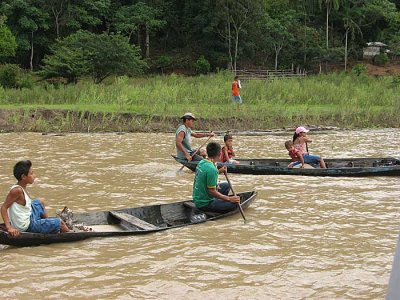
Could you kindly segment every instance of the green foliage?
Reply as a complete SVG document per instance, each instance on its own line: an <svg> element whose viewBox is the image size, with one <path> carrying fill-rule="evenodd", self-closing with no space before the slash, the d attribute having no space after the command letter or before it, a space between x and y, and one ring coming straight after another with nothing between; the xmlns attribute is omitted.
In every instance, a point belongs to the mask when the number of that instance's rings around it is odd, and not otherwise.
<svg viewBox="0 0 400 300"><path fill-rule="evenodd" d="M20 76L22 72L19 66L11 64L7 64L5 65L1 65L0 68L0 85L5 88L17 88L18 86L18 81Z"/></svg>
<svg viewBox="0 0 400 300"><path fill-rule="evenodd" d="M197 74L206 74L210 72L211 66L207 59L206 59L203 55L199 57L199 58L196 62L196 70Z"/></svg>
<svg viewBox="0 0 400 300"><path fill-rule="evenodd" d="M375 64L379 66L382 66L387 64L389 61L388 55L386 53L382 53L377 55L373 58L374 65Z"/></svg>
<svg viewBox="0 0 400 300"><path fill-rule="evenodd" d="M1 20L0 21L0 62L4 62L6 59L10 57L14 57L16 52L17 46L16 40L14 36L6 25L3 24Z"/></svg>
<svg viewBox="0 0 400 300"><path fill-rule="evenodd" d="M396 76L393 76L392 79L392 86L395 87L400 87L400 75Z"/></svg>
<svg viewBox="0 0 400 300"><path fill-rule="evenodd" d="M130 75L141 74L147 66L145 62L141 60L138 49L128 44L128 41L120 35L112 35L102 34L98 35L85 31L78 31L78 32L66 38L57 44L54 48L54 54L46 57L44 60L45 65L40 73L43 78L62 77L67 78L68 82L76 82L79 77L87 75L91 76L97 84L103 81L107 76L114 75Z"/></svg>
<svg viewBox="0 0 400 300"><path fill-rule="evenodd" d="M352 69L352 73L356 75L357 76L365 75L367 73L367 69L365 65L363 64L356 64Z"/></svg>
<svg viewBox="0 0 400 300"><path fill-rule="evenodd" d="M164 73L165 69L169 68L173 65L174 59L172 56L166 55L165 55L158 57L154 62L154 67L161 70L162 73Z"/></svg>

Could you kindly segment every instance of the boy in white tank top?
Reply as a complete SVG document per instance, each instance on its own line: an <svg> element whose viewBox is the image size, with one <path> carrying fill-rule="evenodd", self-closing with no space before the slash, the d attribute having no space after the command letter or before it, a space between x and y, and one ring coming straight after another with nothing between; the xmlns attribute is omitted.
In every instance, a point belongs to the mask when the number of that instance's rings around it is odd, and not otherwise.
<svg viewBox="0 0 400 300"><path fill-rule="evenodd" d="M20 161L14 166L14 175L18 181L17 184L12 186L7 196L5 201L1 207L1 214L8 232L13 237L18 237L20 233L25 231L29 232L42 233L46 234L51 233L68 232L69 230L65 223L59 218L49 218L42 200L38 199L32 200L26 192L27 185L33 183L35 179L32 167L32 163L28 160Z"/></svg>

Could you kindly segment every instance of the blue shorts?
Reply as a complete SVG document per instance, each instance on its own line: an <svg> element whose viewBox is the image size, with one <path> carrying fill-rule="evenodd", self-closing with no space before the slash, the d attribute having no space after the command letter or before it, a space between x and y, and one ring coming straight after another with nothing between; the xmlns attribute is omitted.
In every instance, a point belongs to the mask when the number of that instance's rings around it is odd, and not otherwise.
<svg viewBox="0 0 400 300"><path fill-rule="evenodd" d="M241 96L232 96L232 101L233 103L237 103L242 104L242 101Z"/></svg>
<svg viewBox="0 0 400 300"><path fill-rule="evenodd" d="M292 167L293 168L300 168L301 166L301 162L299 161L295 162L293 162Z"/></svg>
<svg viewBox="0 0 400 300"><path fill-rule="evenodd" d="M308 164L319 164L321 159L320 156L316 155L305 154L303 157L304 158L304 162Z"/></svg>
<svg viewBox="0 0 400 300"><path fill-rule="evenodd" d="M41 233L45 234L52 233L59 233L61 226L61 220L58 218L49 218L41 219L44 213L44 209L39 199L32 200L31 208L32 206L32 213L30 219L30 224L26 232Z"/></svg>

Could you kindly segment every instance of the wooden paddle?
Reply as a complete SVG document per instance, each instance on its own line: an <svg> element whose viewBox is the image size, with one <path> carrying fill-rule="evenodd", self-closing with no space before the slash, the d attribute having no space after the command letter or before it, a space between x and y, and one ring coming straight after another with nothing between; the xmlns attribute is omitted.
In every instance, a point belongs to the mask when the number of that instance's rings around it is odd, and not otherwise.
<svg viewBox="0 0 400 300"><path fill-rule="evenodd" d="M213 137L211 136L209 136L207 140L199 147L197 148L195 152L191 155L191 158L193 158L202 147ZM179 170L178 172L182 171L182 170L185 166L186 165L182 165L182 166Z"/></svg>
<svg viewBox="0 0 400 300"><path fill-rule="evenodd" d="M236 196L237 196L228 177L227 172L228 171L224 171L224 174L229 185L231 190L235 197ZM244 220L245 222L246 220L243 209L240 202L238 204L239 210Z"/></svg>

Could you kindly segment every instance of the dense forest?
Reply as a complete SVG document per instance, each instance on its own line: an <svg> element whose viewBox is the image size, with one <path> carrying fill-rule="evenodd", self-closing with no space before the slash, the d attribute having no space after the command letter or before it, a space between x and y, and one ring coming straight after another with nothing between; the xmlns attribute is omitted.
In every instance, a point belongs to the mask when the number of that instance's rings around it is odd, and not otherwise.
<svg viewBox="0 0 400 300"><path fill-rule="evenodd" d="M146 72L193 72L201 73L230 68L234 69L248 66L281 69L294 65L307 69L322 63L339 64L348 59L356 60L362 58L362 51L367 42L379 41L387 44L393 56L400 52L400 0L186 0L0 0L0 64L11 65L38 72L43 78L61 77L72 83L83 75L91 75L97 83L112 74L128 75Z"/></svg>

